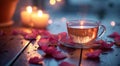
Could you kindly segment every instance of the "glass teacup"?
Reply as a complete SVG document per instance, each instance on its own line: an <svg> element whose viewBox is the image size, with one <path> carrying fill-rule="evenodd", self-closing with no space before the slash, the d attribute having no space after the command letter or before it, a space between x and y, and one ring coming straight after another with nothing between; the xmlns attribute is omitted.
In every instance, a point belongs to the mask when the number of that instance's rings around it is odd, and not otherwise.
<svg viewBox="0 0 120 66"><path fill-rule="evenodd" d="M66 25L67 25L68 36L71 38L75 45L74 44L74 47L79 48L87 48L95 46L96 45L91 43L95 40L97 39L95 38L99 38L105 33L106 29L104 25L102 25L98 22L93 20L88 20L83 19L79 20L73 20L67 21ZM100 29L102 28L104 29L100 32L102 33L99 33L99 29ZM68 47L69 45L70 44L66 44ZM73 46L69 46L71 47L73 47Z"/></svg>

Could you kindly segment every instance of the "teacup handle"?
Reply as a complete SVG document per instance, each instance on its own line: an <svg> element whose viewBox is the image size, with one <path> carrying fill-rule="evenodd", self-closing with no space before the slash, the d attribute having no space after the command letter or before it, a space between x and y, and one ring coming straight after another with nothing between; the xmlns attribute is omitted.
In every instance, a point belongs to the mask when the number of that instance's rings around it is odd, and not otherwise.
<svg viewBox="0 0 120 66"><path fill-rule="evenodd" d="M98 29L103 28L102 32L98 35L98 38L101 38L106 31L106 27L104 25L100 25L99 27L100 28Z"/></svg>

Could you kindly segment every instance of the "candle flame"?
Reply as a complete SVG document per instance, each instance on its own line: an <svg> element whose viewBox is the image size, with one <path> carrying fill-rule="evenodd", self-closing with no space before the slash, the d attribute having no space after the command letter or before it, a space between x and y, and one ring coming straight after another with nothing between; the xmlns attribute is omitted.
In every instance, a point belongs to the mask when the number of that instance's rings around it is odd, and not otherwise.
<svg viewBox="0 0 120 66"><path fill-rule="evenodd" d="M29 6L27 7L26 8L26 9L28 13L32 13L32 8L33 7Z"/></svg>
<svg viewBox="0 0 120 66"><path fill-rule="evenodd" d="M42 14L42 10L38 10L38 16L41 17L43 13Z"/></svg>
<svg viewBox="0 0 120 66"><path fill-rule="evenodd" d="M111 26L115 27L114 26L116 25L115 21L111 21L110 25L111 23Z"/></svg>
<svg viewBox="0 0 120 66"><path fill-rule="evenodd" d="M56 0L57 2L61 2L63 0Z"/></svg>
<svg viewBox="0 0 120 66"><path fill-rule="evenodd" d="M56 0L51 0L49 1L50 5L55 5L56 4Z"/></svg>

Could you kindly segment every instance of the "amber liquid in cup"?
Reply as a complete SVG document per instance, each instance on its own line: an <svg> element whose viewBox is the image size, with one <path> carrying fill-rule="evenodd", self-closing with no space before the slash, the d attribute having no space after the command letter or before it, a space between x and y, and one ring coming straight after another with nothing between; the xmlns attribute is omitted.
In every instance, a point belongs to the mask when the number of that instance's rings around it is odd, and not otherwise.
<svg viewBox="0 0 120 66"><path fill-rule="evenodd" d="M79 26L69 26L71 27L67 27L69 36L72 37L73 41L76 43L87 43L92 41L96 39L98 31L98 27L92 26L83 26L83 28L82 28Z"/></svg>
<svg viewBox="0 0 120 66"><path fill-rule="evenodd" d="M75 43L84 44L89 43L95 40L97 37L99 26L95 23L89 22L91 23L87 22L83 23L82 26L79 22L77 23L73 23L67 24L68 35L70 36Z"/></svg>

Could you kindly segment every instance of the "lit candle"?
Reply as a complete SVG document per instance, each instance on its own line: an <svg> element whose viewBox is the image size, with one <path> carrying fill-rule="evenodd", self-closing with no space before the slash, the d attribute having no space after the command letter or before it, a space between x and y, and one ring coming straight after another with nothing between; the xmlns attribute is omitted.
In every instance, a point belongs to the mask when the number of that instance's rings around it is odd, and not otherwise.
<svg viewBox="0 0 120 66"><path fill-rule="evenodd" d="M29 19L31 19L32 7L30 6L29 5L26 9L26 11L22 11L21 14L21 19L23 23L23 24L27 25L31 20Z"/></svg>
<svg viewBox="0 0 120 66"><path fill-rule="evenodd" d="M40 10L38 10L38 12L34 14L32 14L31 19L32 17L33 26L40 28L44 28L48 25L49 15L44 13Z"/></svg>
<svg viewBox="0 0 120 66"><path fill-rule="evenodd" d="M46 28L48 24L49 16L49 15L44 13L40 10L36 10L36 7L35 10L32 10L32 7L28 6L26 9L26 11L22 11L21 14L21 19L24 25L25 25L37 28Z"/></svg>

